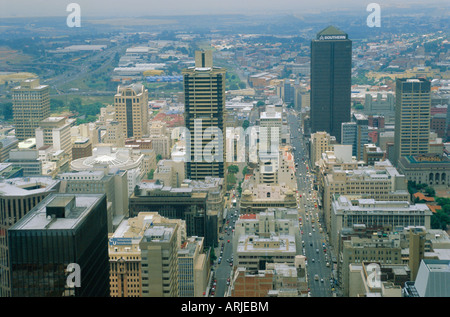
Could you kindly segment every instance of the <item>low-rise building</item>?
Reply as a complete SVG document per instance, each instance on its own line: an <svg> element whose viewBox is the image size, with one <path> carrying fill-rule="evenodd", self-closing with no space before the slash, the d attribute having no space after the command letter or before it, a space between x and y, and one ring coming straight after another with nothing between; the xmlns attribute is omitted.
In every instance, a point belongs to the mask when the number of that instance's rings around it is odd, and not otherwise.
<svg viewBox="0 0 450 317"><path fill-rule="evenodd" d="M432 154L422 154L424 155L407 156L403 157L399 160L398 167L399 172L405 175L408 181L416 182L418 184L426 184L432 186L443 186L448 188L450 185L450 160L446 155Z"/></svg>

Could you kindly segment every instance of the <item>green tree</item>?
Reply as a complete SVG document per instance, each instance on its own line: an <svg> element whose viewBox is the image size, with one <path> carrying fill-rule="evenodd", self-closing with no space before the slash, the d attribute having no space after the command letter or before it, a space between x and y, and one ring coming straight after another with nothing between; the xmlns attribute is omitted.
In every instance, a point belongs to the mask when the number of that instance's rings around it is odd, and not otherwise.
<svg viewBox="0 0 450 317"><path fill-rule="evenodd" d="M211 264L213 264L217 258L217 256L215 254L214 248L211 248L210 251L210 258Z"/></svg>
<svg viewBox="0 0 450 317"><path fill-rule="evenodd" d="M13 106L12 102L7 102L3 103L0 103L0 115L2 115L5 121L10 120L13 118Z"/></svg>
<svg viewBox="0 0 450 317"><path fill-rule="evenodd" d="M425 192L428 196L433 197L435 197L435 192L434 188L433 188L429 186L425 188Z"/></svg>
<svg viewBox="0 0 450 317"><path fill-rule="evenodd" d="M244 120L243 124L242 125L243 129L245 130L249 127L250 123L248 120Z"/></svg>
<svg viewBox="0 0 450 317"><path fill-rule="evenodd" d="M50 108L52 112L55 111L57 111L64 107L65 105L63 101L56 99L50 99Z"/></svg>
<svg viewBox="0 0 450 317"><path fill-rule="evenodd" d="M239 167L236 165L232 165L228 166L228 172L232 174L237 174L239 171Z"/></svg>
<svg viewBox="0 0 450 317"><path fill-rule="evenodd" d="M162 159L162 155L161 154L157 154L159 155L156 155L156 161L158 162Z"/></svg>
<svg viewBox="0 0 450 317"><path fill-rule="evenodd" d="M450 223L450 215L444 211L442 210L437 210L431 217L431 225L432 229L438 229L447 230L447 227Z"/></svg>
<svg viewBox="0 0 450 317"><path fill-rule="evenodd" d="M151 169L149 173L148 174L148 178L149 180L153 180L154 174L154 169Z"/></svg>

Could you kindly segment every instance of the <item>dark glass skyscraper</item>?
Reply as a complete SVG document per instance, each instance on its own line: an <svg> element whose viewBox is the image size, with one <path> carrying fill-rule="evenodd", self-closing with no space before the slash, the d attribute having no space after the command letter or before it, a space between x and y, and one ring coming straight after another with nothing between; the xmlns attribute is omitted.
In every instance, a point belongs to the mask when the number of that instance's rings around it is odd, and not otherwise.
<svg viewBox="0 0 450 317"><path fill-rule="evenodd" d="M203 180L208 176L222 178L224 177L224 136L221 139L214 136L217 130L224 135L225 88L226 68L214 67L212 59L212 51L196 51L195 56L195 66L183 70L185 103L185 124L190 134L190 139L186 141L186 148L189 158L186 164L186 178L193 180Z"/></svg>
<svg viewBox="0 0 450 317"><path fill-rule="evenodd" d="M109 268L106 195L102 194L50 194L34 208L8 230L11 285L11 297L57 297L66 296L89 297L109 297Z"/></svg>
<svg viewBox="0 0 450 317"><path fill-rule="evenodd" d="M351 80L352 58L352 42L348 39L348 35L335 27L329 26L317 34L317 38L311 41L311 100L310 114L311 134L320 131L324 131L335 137L337 142L341 143L341 126L343 122L349 122L351 114Z"/></svg>

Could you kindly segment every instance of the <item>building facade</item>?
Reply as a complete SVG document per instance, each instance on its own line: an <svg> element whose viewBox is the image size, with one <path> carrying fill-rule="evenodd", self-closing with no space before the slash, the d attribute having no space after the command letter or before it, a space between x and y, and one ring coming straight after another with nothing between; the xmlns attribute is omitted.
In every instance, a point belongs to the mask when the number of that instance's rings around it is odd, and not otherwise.
<svg viewBox="0 0 450 317"><path fill-rule="evenodd" d="M63 194L50 194L8 230L10 267L11 277L11 297L18 297L109 297L109 270L107 245L108 241L106 211L106 196L102 194L83 194L79 195ZM74 276L69 276L72 271Z"/></svg>
<svg viewBox="0 0 450 317"><path fill-rule="evenodd" d="M339 144L341 141L341 123L350 121L351 93L352 44L347 34L332 26L329 26L317 34L316 39L311 41L311 106L310 110L311 122L311 134L320 131L324 131L335 137Z"/></svg>
<svg viewBox="0 0 450 317"><path fill-rule="evenodd" d="M115 120L122 123L123 133L127 138L135 137L140 138L148 134L148 113L149 109L148 102L148 90L141 84L132 84L128 86L118 86L116 95L114 97Z"/></svg>
<svg viewBox="0 0 450 317"><path fill-rule="evenodd" d="M431 82L422 78L418 79L396 79L395 136L394 142L395 154L393 165L397 166L398 162L401 157L429 153L430 133L430 119L431 98L430 96Z"/></svg>
<svg viewBox="0 0 450 317"><path fill-rule="evenodd" d="M33 177L31 178L15 178L0 182L0 272L0 297L9 297L11 296L8 254L9 252L7 237L7 231L12 226L31 210L49 194L58 192L60 182L49 177Z"/></svg>
<svg viewBox="0 0 450 317"><path fill-rule="evenodd" d="M49 91L50 89L48 85L41 85L39 79L29 79L24 81L18 86L12 89L13 113L13 117L16 137L21 141L35 137L35 131L39 126L40 122L50 116L50 102Z"/></svg>
<svg viewBox="0 0 450 317"><path fill-rule="evenodd" d="M190 138L186 143L189 160L186 163L186 174L188 179L195 180L201 180L208 176L224 178L224 172L225 157L224 146L225 142L224 137L220 138L215 137L216 133L224 134L225 90L226 71L224 68L214 67L212 60L212 51L197 51L195 54L195 66L183 70L184 84L185 108L185 120L186 128L190 134Z"/></svg>

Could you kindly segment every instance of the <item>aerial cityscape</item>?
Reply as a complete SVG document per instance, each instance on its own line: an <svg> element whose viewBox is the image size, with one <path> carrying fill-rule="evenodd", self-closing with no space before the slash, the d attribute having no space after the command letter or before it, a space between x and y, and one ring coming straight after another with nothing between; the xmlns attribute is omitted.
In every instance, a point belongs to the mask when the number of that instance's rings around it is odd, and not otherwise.
<svg viewBox="0 0 450 317"><path fill-rule="evenodd" d="M314 4L303 1L282 0L276 3L265 1L153 1L130 0L120 4L97 0L39 2L24 0L0 5L0 297L54 297L179 298L169 309L178 312L274 312L271 302L312 298L401 297L450 297L450 7L448 1L320 1Z"/></svg>

